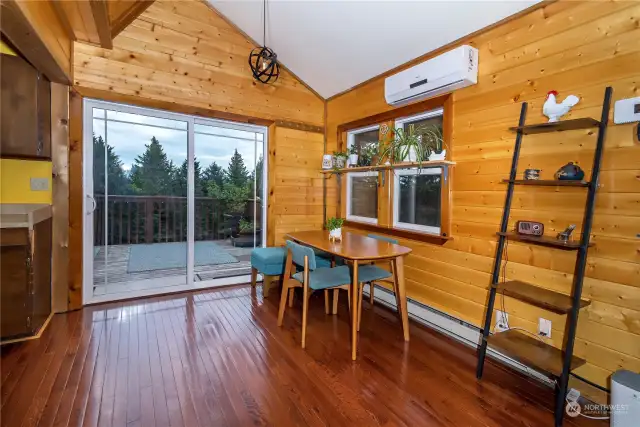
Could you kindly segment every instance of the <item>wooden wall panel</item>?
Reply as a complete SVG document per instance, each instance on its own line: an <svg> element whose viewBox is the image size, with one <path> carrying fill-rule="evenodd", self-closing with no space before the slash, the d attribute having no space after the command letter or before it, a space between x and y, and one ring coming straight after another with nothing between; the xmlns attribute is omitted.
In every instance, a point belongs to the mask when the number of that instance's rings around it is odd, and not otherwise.
<svg viewBox="0 0 640 427"><path fill-rule="evenodd" d="M204 1L176 1L158 0L114 39L114 48L110 50L79 43L74 44L74 83L79 89L88 88L236 114L252 118L293 121L316 126L324 126L324 102L288 72L284 70L275 84L264 85L253 80L247 61L249 53L254 46L243 35L230 25Z"/></svg>
<svg viewBox="0 0 640 427"><path fill-rule="evenodd" d="M640 31L640 6L634 2L569 2L559 1L545 6L464 41L479 49L479 83L454 93L453 139L449 142L455 166L452 200L453 239L441 246L400 239L414 250L405 263L409 296L478 326L482 323L500 219L506 188L500 181L508 176L515 137L507 128L517 124L521 101L529 102L528 123L543 122L541 108L548 90L558 90L561 98L569 94L580 95L581 101L567 117L599 117L605 86L613 86L615 100L639 95ZM590 251L583 295L594 303L581 313L575 352L589 362L575 373L607 388L609 375L618 368L640 370L640 241L637 236L640 219L640 146L632 140L634 125L609 126L592 235L596 246ZM589 173L596 140L595 130L525 137L518 173L529 167L542 168L543 177L549 177L567 161L577 161ZM508 248L507 278L516 278L564 293L570 293L575 254L511 242ZM581 222L586 190L542 188L538 189L516 189L511 219L530 219L544 222L550 233L562 229L570 222ZM327 134L328 152L338 148L338 125L391 110L384 100L384 78L377 78L329 100L327 104ZM560 345L563 339L565 318L506 297L505 303L511 324L536 332L538 317L553 320L552 344ZM328 206L337 206L337 199L329 199ZM411 62L404 67L423 61L425 57Z"/></svg>

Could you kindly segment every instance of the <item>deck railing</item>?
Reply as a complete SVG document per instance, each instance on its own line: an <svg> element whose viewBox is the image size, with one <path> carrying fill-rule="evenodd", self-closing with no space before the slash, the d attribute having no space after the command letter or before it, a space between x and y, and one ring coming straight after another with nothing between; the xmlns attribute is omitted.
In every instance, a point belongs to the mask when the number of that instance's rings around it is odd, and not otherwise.
<svg viewBox="0 0 640 427"><path fill-rule="evenodd" d="M105 195L95 195L96 207L94 214L94 245L98 246L107 245L170 242L182 242L187 240L187 198L174 196L154 196L108 195L105 201ZM202 197L195 197L195 240L215 240L229 237L230 230L238 220L237 216L224 215L218 200L214 198Z"/></svg>

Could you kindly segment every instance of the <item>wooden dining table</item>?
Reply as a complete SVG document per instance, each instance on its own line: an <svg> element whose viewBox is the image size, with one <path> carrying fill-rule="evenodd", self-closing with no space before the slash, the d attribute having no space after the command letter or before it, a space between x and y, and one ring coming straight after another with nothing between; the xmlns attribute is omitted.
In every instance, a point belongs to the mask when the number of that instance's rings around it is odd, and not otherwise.
<svg viewBox="0 0 640 427"><path fill-rule="evenodd" d="M351 303L352 359L356 361L357 353L358 300L359 295L358 288L359 283L358 276L358 265L367 263L387 260L392 262L394 290L402 325L405 341L409 341L409 331L403 257L410 253L411 249L400 245L354 233L342 231L342 241L330 241L328 231L303 231L286 234L285 238L316 249L352 262L353 268L351 288Z"/></svg>

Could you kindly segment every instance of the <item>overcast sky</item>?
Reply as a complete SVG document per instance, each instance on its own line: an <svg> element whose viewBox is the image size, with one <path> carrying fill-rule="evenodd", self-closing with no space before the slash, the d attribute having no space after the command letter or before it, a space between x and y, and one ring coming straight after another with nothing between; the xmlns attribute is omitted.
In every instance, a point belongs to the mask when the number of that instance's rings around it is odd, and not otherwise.
<svg viewBox="0 0 640 427"><path fill-rule="evenodd" d="M186 123L177 121L109 111L109 118L156 125L174 127L172 129L147 125L107 121L106 138L105 137L105 120L94 120L94 132L96 136L103 136L119 157L125 170L130 170L136 157L142 155L146 146L154 135L159 141L168 157L177 166L181 165L187 157L187 138ZM250 171L254 169L255 154L253 141L196 133L194 142L195 148L195 157L199 162L203 171L214 161L223 168L227 167L236 148L242 156L246 167ZM244 138L254 138L254 133L219 127L196 125L196 132L206 132ZM257 158L262 154L262 144L258 143ZM95 110L94 117L104 114L102 110ZM258 134L261 141L262 135Z"/></svg>

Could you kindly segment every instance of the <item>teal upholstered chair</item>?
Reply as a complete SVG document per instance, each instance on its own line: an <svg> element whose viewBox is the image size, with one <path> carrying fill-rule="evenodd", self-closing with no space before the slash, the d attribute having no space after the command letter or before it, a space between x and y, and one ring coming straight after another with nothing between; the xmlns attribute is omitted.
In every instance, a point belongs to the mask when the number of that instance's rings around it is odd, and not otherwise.
<svg viewBox="0 0 640 427"><path fill-rule="evenodd" d="M328 312L328 290L349 285L351 280L350 272L348 266L341 266L333 268L325 267L318 267L315 253L313 249L287 240L287 254L278 319L278 325L281 327L290 291L292 293L296 287L303 287L302 339L302 347L305 347L308 301L311 292L319 290L325 291L325 308ZM296 272L295 266L302 267L302 271Z"/></svg>
<svg viewBox="0 0 640 427"><path fill-rule="evenodd" d="M253 287L256 287L257 273L263 274L263 296L267 296L271 286L277 277L282 275L285 268L286 252L286 248L282 247L268 247L266 248L256 248L252 250L251 257L251 282Z"/></svg>
<svg viewBox="0 0 640 427"><path fill-rule="evenodd" d="M358 324L358 331L360 326L360 321L362 309L362 295L365 282L369 284L370 293L369 298L370 304L373 305L374 299L374 291L375 287L374 282L391 279L391 283L395 292L395 278L393 261L388 261L391 271L389 271L373 264L360 266L358 269L359 289ZM397 240L383 236L372 234L368 234L368 237L394 244L398 244Z"/></svg>

